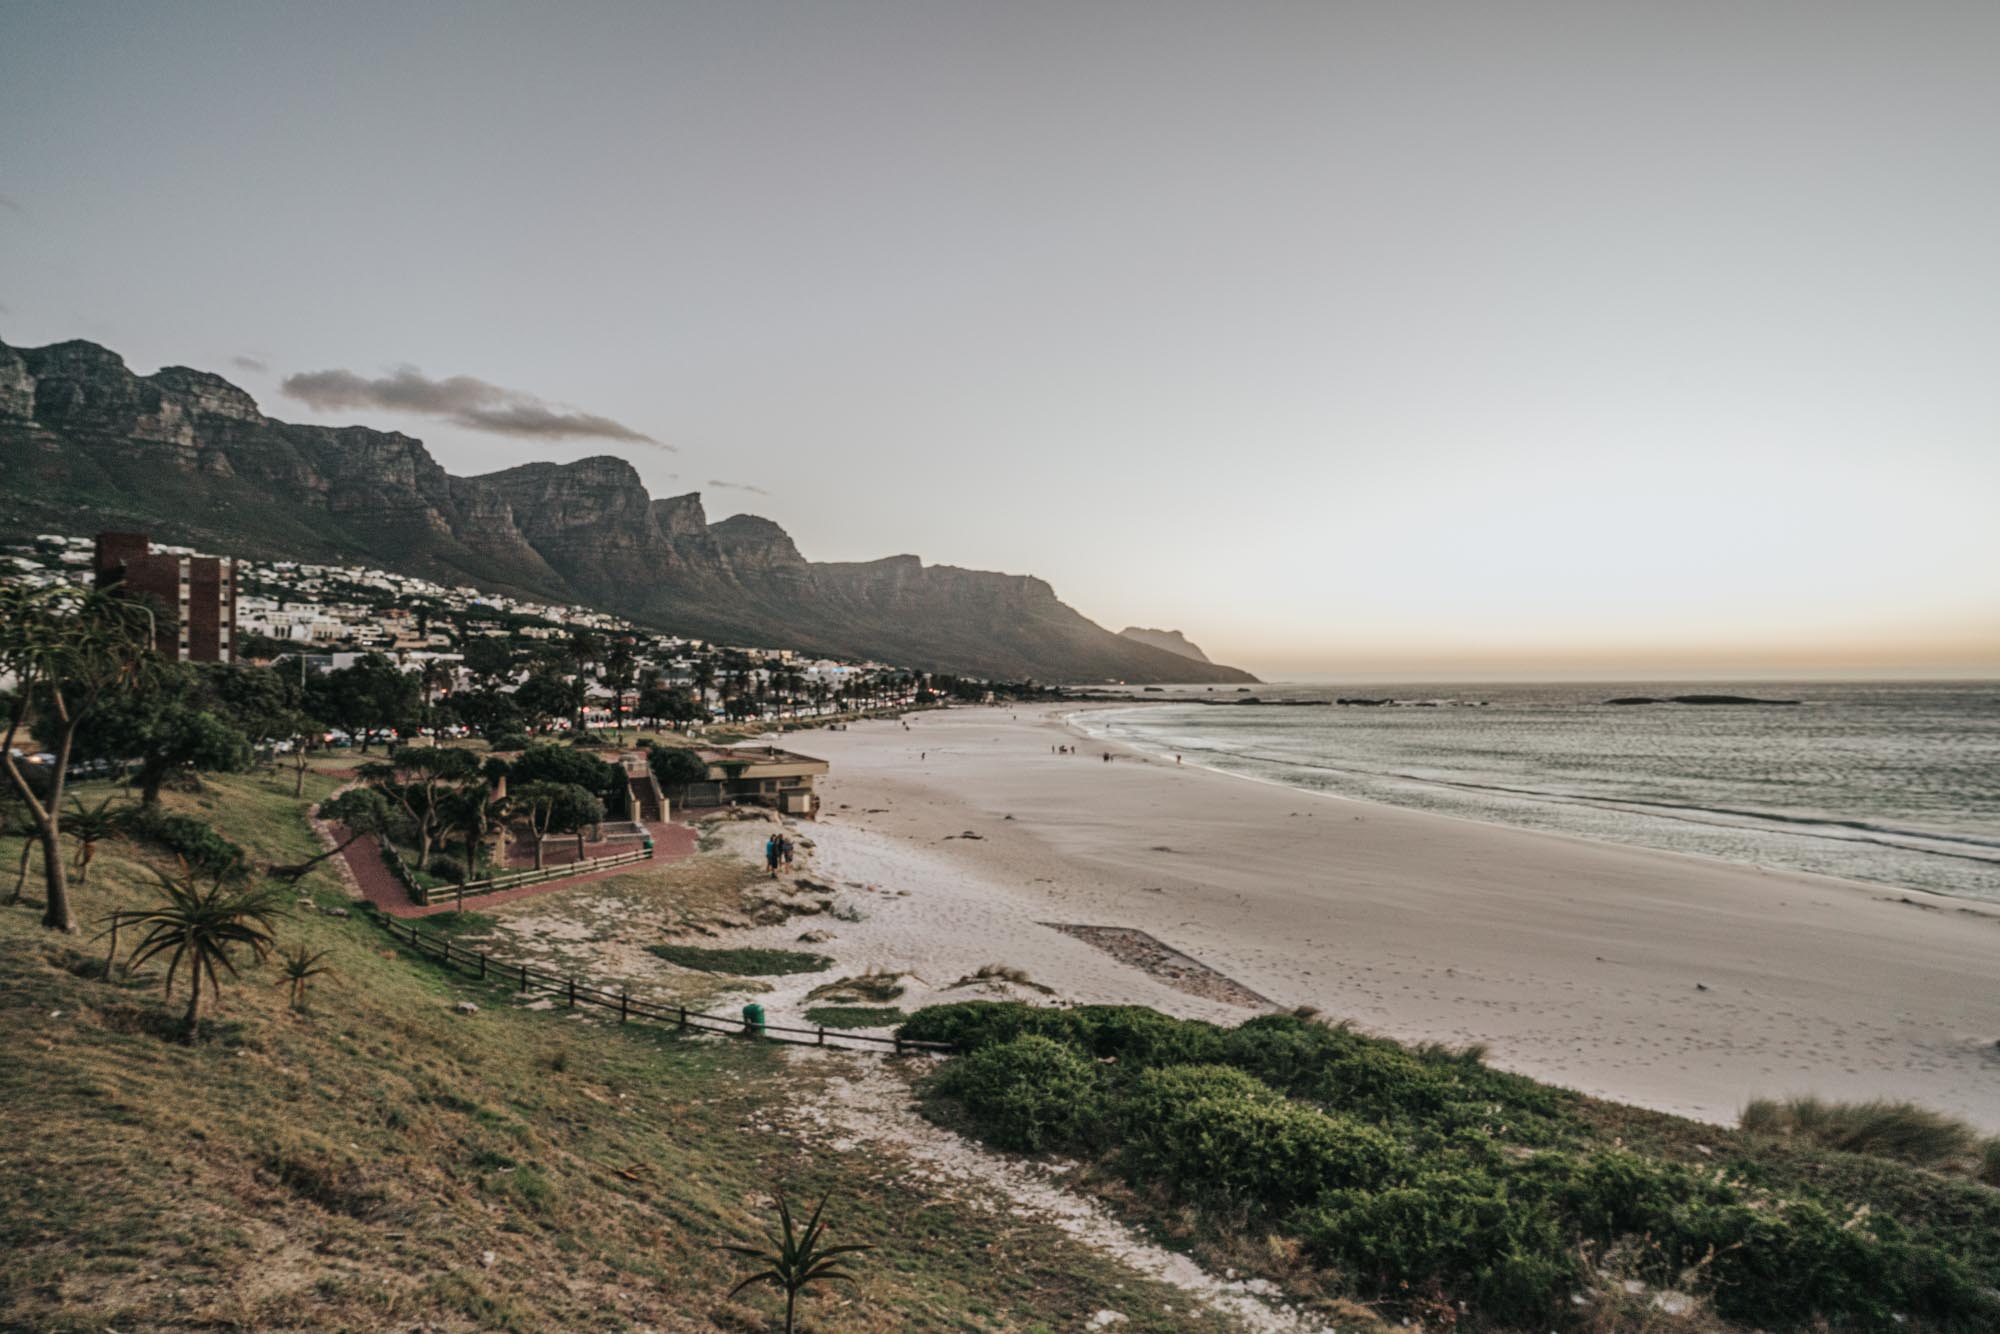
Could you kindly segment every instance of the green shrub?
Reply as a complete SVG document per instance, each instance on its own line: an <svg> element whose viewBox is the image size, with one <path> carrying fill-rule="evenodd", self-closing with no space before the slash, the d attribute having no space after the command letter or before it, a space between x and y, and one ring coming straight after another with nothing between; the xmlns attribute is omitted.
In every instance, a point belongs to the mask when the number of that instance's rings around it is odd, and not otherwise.
<svg viewBox="0 0 2000 1334"><path fill-rule="evenodd" d="M806 1012L807 1022L833 1029L868 1029L886 1027L899 1023L906 1018L905 1012L896 1007L847 1005L811 1007Z"/></svg>
<svg viewBox="0 0 2000 1334"><path fill-rule="evenodd" d="M1035 1033L1131 1067L1214 1062L1222 1056L1224 1031L1207 1023L1179 1020L1138 1006L1084 1006L1066 1009L1032 1006L1017 1002L972 1001L929 1007L917 1013L902 1032L908 1038L951 1043L966 1051Z"/></svg>
<svg viewBox="0 0 2000 1334"><path fill-rule="evenodd" d="M1742 1203L1702 1205L1683 1211L1667 1241L1679 1247L1684 1263L1708 1256L1716 1310L1727 1318L1764 1325L1799 1325L1817 1318L1887 1328L1900 1316L1914 1315L1963 1329L1991 1328L2000 1317L2000 1304L1957 1263L1933 1247L1911 1244L1893 1220L1838 1219L1818 1203L1796 1200L1777 1207L1755 1207Z"/></svg>
<svg viewBox="0 0 2000 1334"><path fill-rule="evenodd" d="M1342 1266L1366 1292L1388 1295L1414 1290L1455 1296L1473 1303L1484 1318L1503 1324L1546 1327L1583 1277L1578 1253L1569 1245L1556 1217L1532 1201L1512 1199L1500 1181L1480 1171L1433 1170L1405 1184L1377 1191L1351 1190L1332 1193L1316 1208L1302 1213L1296 1224L1311 1253L1322 1262Z"/></svg>
<svg viewBox="0 0 2000 1334"><path fill-rule="evenodd" d="M469 876L466 867L461 860L449 856L440 855L432 857L426 869L429 875L438 880L450 884L463 884Z"/></svg>
<svg viewBox="0 0 2000 1334"><path fill-rule="evenodd" d="M1838 1151L1884 1157L1925 1167L1949 1166L1974 1156L1981 1141L1976 1131L1963 1121L1905 1102L1878 1100L1856 1103L1829 1102L1807 1095L1783 1100L1755 1099L1741 1112L1740 1125L1753 1133L1798 1137Z"/></svg>
<svg viewBox="0 0 2000 1334"><path fill-rule="evenodd" d="M771 976L825 971L834 961L828 956L808 952L769 948L739 947L704 947L670 944L648 946L648 951L672 964L694 970L746 976Z"/></svg>
<svg viewBox="0 0 2000 1334"><path fill-rule="evenodd" d="M1372 1121L1401 1125L1422 1124L1435 1136L1469 1125L1504 1126L1512 1137L1527 1143L1548 1143L1566 1099L1562 1092L1522 1077L1488 1069L1466 1053L1432 1049L1427 1056L1416 1054L1396 1043L1296 1015L1270 1015L1253 1019L1226 1033L1224 1059L1284 1091Z"/></svg>
<svg viewBox="0 0 2000 1334"><path fill-rule="evenodd" d="M133 815L130 826L134 834L171 852L185 862L191 870L204 875L231 877L246 873L249 863L247 853L203 821L187 815L165 813L157 807L141 806Z"/></svg>
<svg viewBox="0 0 2000 1334"><path fill-rule="evenodd" d="M1989 1186L2000 1187L2000 1138L1988 1139L1981 1148L1977 1178Z"/></svg>
<svg viewBox="0 0 2000 1334"><path fill-rule="evenodd" d="M1073 1029L1066 1017L1069 1012L1030 1006L1015 1002L967 1001L926 1007L912 1016L899 1030L900 1036L910 1040L950 1044L964 1053L1006 1042L1029 1033L1069 1040Z"/></svg>
<svg viewBox="0 0 2000 1334"><path fill-rule="evenodd" d="M1209 1099L1236 1100L1248 1103L1275 1103L1282 1096L1255 1077L1231 1067L1219 1065L1176 1065L1141 1071L1125 1085L1117 1099L1115 1121L1121 1133L1130 1138L1138 1138L1192 1102Z"/></svg>
<svg viewBox="0 0 2000 1334"><path fill-rule="evenodd" d="M1183 1102L1128 1140L1137 1157L1190 1194L1258 1206L1278 1218L1334 1189L1377 1186L1403 1170L1403 1155L1394 1141L1380 1131L1348 1118L1281 1099L1210 1098Z"/></svg>
<svg viewBox="0 0 2000 1334"><path fill-rule="evenodd" d="M1096 1138L1101 1118L1102 1095L1097 1067L1066 1044L1029 1033L999 1044L986 1046L948 1063L935 1082L938 1092L958 1100L986 1139L1002 1147L1027 1152L1077 1145Z"/></svg>

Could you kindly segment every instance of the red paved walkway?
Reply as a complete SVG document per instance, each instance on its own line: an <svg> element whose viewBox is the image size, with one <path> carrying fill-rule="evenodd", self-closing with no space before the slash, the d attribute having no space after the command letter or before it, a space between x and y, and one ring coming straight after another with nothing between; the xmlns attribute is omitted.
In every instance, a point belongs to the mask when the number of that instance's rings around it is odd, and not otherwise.
<svg viewBox="0 0 2000 1334"><path fill-rule="evenodd" d="M670 821L646 824L655 842L654 861L633 863L590 872L581 875L465 897L462 905L470 910L568 888L585 882L642 870L649 866L693 856L699 839L695 828ZM373 836L351 842L342 855L364 897L379 910L399 918L414 918L456 911L460 905L456 899L421 907L411 902L407 891L385 863ZM616 850L631 850L637 845L624 843Z"/></svg>

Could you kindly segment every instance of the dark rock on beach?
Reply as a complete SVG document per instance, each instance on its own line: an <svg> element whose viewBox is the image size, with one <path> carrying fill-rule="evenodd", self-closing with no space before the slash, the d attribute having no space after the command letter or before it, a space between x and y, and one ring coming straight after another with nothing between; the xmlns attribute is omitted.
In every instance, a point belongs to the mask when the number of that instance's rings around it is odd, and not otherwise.
<svg viewBox="0 0 2000 1334"><path fill-rule="evenodd" d="M1664 698L1639 696L1614 698L1604 702L1608 705L1641 705L1667 703L1694 705L1738 705L1797 706L1802 702L1795 699L1762 699L1742 696L1701 694L1676 696Z"/></svg>

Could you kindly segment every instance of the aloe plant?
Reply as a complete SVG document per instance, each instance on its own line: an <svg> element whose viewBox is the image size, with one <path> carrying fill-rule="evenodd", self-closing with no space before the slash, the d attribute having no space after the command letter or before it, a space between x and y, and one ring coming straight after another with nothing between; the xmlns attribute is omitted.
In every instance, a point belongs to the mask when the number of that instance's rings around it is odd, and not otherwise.
<svg viewBox="0 0 2000 1334"><path fill-rule="evenodd" d="M786 1293L785 1333L794 1334L796 1301L799 1293L814 1283L838 1281L855 1282L853 1275L841 1268L837 1257L872 1250L870 1245L853 1244L829 1247L820 1244L825 1230L821 1218L828 1197L824 1195L803 1228L797 1228L785 1197L781 1193L777 1199L782 1231L773 1233L766 1248L728 1243L717 1247L770 1266L741 1280L728 1294L731 1298L751 1286L768 1282Z"/></svg>
<svg viewBox="0 0 2000 1334"><path fill-rule="evenodd" d="M310 952L302 943L295 946L281 957L279 985L288 985L290 989L290 1005L295 1010L303 1010L307 986L313 978L327 974L331 971L324 963L329 951Z"/></svg>

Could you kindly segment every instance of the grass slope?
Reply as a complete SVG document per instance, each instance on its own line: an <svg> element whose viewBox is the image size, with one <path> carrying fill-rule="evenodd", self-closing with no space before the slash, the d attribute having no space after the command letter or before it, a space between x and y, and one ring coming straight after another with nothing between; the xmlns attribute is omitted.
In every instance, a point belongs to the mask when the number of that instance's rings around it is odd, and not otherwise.
<svg viewBox="0 0 2000 1334"><path fill-rule="evenodd" d="M42 931L31 880L29 899L0 913L0 1255L0 1328L50 1330L189 1328L322 1329L771 1329L778 1301L760 1292L725 1301L736 1268L711 1247L765 1234L774 1187L804 1198L832 1189L833 1241L872 1243L857 1287L804 1301L805 1327L816 1330L1074 1330L1108 1307L1142 1330L1220 1329L1187 1311L1181 1294L1140 1279L1046 1224L954 1197L891 1156L841 1153L792 1114L842 1065L817 1056L798 1063L763 1043L707 1039L511 1007L507 998L405 956L369 920L303 913L283 923L279 939L328 951L333 974L316 982L304 1015L287 1010L275 967L246 968L195 1050L162 1040L180 1006L161 1001L158 970L108 984L98 978L102 944ZM168 800L210 820L261 858L295 862L313 849L287 778L240 775ZM144 897L148 851L108 844L77 900L86 922ZM319 905L349 906L333 875L322 870L306 886ZM0 867L13 868L20 840L0 837ZM461 998L482 1006L473 1016L453 1012Z"/></svg>

